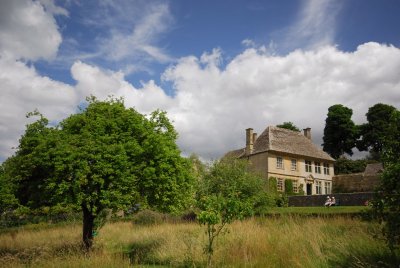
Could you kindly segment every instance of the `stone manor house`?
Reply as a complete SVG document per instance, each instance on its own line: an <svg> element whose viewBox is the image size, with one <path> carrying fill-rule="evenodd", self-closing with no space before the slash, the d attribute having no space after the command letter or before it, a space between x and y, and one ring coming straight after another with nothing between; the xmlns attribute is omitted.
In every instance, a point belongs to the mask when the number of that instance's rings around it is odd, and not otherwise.
<svg viewBox="0 0 400 268"><path fill-rule="evenodd" d="M251 128L246 129L246 147L241 149L228 152L225 157L247 158L252 164L253 168L265 178L273 177L277 179L277 185L278 191L284 191L285 184L284 180L293 180L293 191L298 193L302 189L306 195L330 194L332 191L332 178L334 174L334 169L333 165L335 160L311 141L311 128L304 129L304 136L302 133L272 126L268 126L258 138Z"/></svg>

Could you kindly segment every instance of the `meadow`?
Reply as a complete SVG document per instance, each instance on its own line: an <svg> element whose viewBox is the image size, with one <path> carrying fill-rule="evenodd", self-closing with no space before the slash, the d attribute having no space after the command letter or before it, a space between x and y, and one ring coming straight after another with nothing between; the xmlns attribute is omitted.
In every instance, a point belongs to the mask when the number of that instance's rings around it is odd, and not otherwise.
<svg viewBox="0 0 400 268"><path fill-rule="evenodd" d="M400 263L400 254L391 254L380 235L380 226L375 223L364 221L359 218L340 215L333 217L303 217L282 212L279 217L258 217L236 222L227 227L227 231L218 239L213 259L215 267L397 267ZM28 226L11 229L0 234L0 267L128 267L134 265L141 267L205 267L206 257L203 253L203 248L206 243L205 228L194 222L167 222L155 224L137 224L130 221L121 221L106 224L95 238L94 251L87 255L81 252L81 225L77 223L57 226Z"/></svg>

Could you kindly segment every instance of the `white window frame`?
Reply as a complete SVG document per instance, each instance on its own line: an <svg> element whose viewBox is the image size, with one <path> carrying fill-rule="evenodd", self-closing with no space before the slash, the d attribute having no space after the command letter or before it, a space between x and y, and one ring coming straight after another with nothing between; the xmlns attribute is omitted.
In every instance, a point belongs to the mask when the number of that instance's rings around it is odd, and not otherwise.
<svg viewBox="0 0 400 268"><path fill-rule="evenodd" d="M323 166L325 176L326 175L330 175L330 165L328 163L324 163Z"/></svg>
<svg viewBox="0 0 400 268"><path fill-rule="evenodd" d="M317 174L321 174L321 163L319 162L314 162L315 168L315 173Z"/></svg>
<svg viewBox="0 0 400 268"><path fill-rule="evenodd" d="M299 184L297 180L293 180L292 183L293 181L293 191L294 193L298 193L299 191Z"/></svg>
<svg viewBox="0 0 400 268"><path fill-rule="evenodd" d="M291 159L291 169L292 171L296 171L297 169L297 160L295 159Z"/></svg>
<svg viewBox="0 0 400 268"><path fill-rule="evenodd" d="M277 178L277 191L283 192L284 190L284 179L280 178Z"/></svg>
<svg viewBox="0 0 400 268"><path fill-rule="evenodd" d="M324 183L325 189L325 194L331 194L331 182L326 182Z"/></svg>
<svg viewBox="0 0 400 268"><path fill-rule="evenodd" d="M284 169L284 161L282 157L277 157L276 160L276 168L279 169Z"/></svg>
<svg viewBox="0 0 400 268"><path fill-rule="evenodd" d="M312 162L308 160L305 160L305 171L311 173L312 173Z"/></svg>
<svg viewBox="0 0 400 268"><path fill-rule="evenodd" d="M322 194L322 182L320 181L316 181L316 192L317 196L318 194Z"/></svg>

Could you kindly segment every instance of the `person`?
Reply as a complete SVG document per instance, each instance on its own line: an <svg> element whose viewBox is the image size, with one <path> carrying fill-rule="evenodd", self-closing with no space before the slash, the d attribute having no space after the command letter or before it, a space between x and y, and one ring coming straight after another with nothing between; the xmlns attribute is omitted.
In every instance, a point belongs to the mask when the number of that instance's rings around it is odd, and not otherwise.
<svg viewBox="0 0 400 268"><path fill-rule="evenodd" d="M331 206L331 199L328 195L327 198L324 205L326 206L324 207L328 207Z"/></svg>
<svg viewBox="0 0 400 268"><path fill-rule="evenodd" d="M332 197L331 202L331 206L335 206L336 204L336 202L335 197Z"/></svg>

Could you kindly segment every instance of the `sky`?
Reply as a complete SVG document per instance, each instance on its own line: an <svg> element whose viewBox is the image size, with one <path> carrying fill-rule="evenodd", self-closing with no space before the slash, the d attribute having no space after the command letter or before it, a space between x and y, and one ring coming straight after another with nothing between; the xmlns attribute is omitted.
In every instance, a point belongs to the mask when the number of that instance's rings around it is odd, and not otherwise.
<svg viewBox="0 0 400 268"><path fill-rule="evenodd" d="M93 95L102 100L109 96L124 97L125 105L147 115L157 109L165 110L179 134L178 144L184 156L194 153L208 160L217 159L230 150L245 147L245 128L252 128L259 134L268 126L290 121L300 128L311 127L313 143L321 144L328 108L335 104L342 104L353 109L353 120L358 124L365 122L365 114L375 103L384 103L400 107L400 1L396 0L225 0L213 1L175 0L171 1L125 0L37 0L0 0L0 163L13 154L26 125L34 119L26 119L26 114L37 109L54 125L77 111L77 107L85 101L85 97Z"/></svg>

